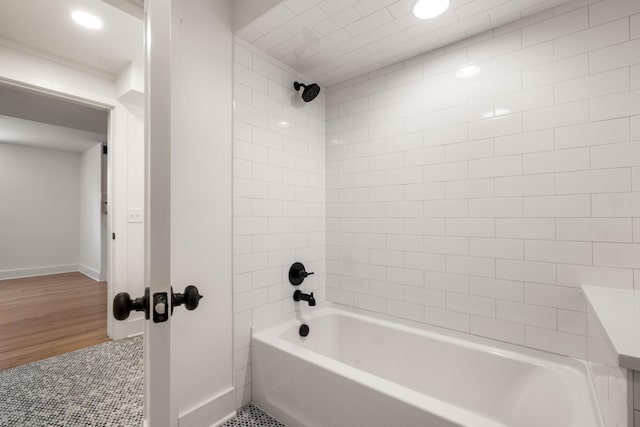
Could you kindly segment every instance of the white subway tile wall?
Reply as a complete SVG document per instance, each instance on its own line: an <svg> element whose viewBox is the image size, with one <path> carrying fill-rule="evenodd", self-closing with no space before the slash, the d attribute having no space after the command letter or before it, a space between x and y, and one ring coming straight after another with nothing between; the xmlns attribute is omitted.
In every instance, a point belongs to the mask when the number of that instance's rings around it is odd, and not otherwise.
<svg viewBox="0 0 640 427"><path fill-rule="evenodd" d="M298 307L304 312L305 308L291 299L295 288L288 282L288 269L294 261L303 262L308 271L316 272L299 287L306 292L313 291L318 302L325 300L326 261L325 150L325 94L324 89L312 103L304 103L293 87L293 81L311 82L295 71L240 39L236 39L234 46L235 55L234 74L234 243L234 375L238 407L250 401L251 397L250 335L251 327L293 311Z"/></svg>
<svg viewBox="0 0 640 427"><path fill-rule="evenodd" d="M327 298L331 301L585 359L587 352L587 318L580 283L625 288L640 287L640 0L578 0L425 55L328 87L327 102ZM466 79L456 77L456 70L474 63L481 72Z"/></svg>

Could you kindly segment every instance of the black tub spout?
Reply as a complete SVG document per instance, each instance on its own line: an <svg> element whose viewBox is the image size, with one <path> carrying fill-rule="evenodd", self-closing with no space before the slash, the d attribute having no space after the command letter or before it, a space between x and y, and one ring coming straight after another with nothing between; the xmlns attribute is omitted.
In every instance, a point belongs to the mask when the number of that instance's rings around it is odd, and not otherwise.
<svg viewBox="0 0 640 427"><path fill-rule="evenodd" d="M306 294L299 290L296 290L293 295L294 302L295 301L307 301L309 306L314 306L317 304L312 291L310 294Z"/></svg>

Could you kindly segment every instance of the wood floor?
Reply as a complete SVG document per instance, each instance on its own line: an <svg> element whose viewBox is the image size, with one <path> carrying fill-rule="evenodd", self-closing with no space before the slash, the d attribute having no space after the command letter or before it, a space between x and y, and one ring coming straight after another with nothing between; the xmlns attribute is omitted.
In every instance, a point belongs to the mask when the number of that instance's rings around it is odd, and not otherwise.
<svg viewBox="0 0 640 427"><path fill-rule="evenodd" d="M97 282L78 272L27 278L0 280L0 370L43 359L110 340L106 334L107 282Z"/></svg>

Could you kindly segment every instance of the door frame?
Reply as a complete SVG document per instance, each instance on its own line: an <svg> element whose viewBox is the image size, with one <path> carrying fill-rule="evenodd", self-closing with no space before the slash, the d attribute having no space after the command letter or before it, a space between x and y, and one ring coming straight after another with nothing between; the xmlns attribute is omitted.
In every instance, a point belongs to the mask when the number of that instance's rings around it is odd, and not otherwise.
<svg viewBox="0 0 640 427"><path fill-rule="evenodd" d="M144 14L145 35L144 50L145 78L145 245L144 253L145 271L145 286L149 287L151 298L157 293L164 293L171 300L171 139L171 63L173 0L146 0ZM149 320L144 320L144 425L155 427L176 427L178 423L175 403L171 396L171 314L166 321L159 323ZM148 301L150 311L154 312L154 302Z"/></svg>

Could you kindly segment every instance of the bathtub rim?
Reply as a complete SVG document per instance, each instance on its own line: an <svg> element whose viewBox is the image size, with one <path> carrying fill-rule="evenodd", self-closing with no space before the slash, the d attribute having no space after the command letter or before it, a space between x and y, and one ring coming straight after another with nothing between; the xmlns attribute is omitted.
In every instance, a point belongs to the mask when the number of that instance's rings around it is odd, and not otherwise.
<svg viewBox="0 0 640 427"><path fill-rule="evenodd" d="M333 373L354 380L367 387L373 387L382 391L381 386L388 387L396 392L402 392L411 404L423 407L425 400L442 405L456 412L460 417L469 421L482 420L485 426L504 426L497 421L431 397L401 385L361 370L282 338L281 334L288 329L294 327L301 322L313 319L328 314L340 314L394 329L432 339L441 340L451 344L487 352L496 356L514 359L558 372L561 367L576 371L586 379L588 390L583 391L588 395L597 425L604 426L603 416L596 397L593 376L589 365L586 361L573 357L562 355L453 330L330 302L324 302L315 307L300 309L251 328L251 339L294 355L309 363L316 363L319 359L325 363L323 367ZM353 369L363 373L363 377L355 379L347 374L347 369ZM437 411L436 415L447 417L446 412Z"/></svg>
<svg viewBox="0 0 640 427"><path fill-rule="evenodd" d="M481 336L470 333L419 322L330 302L323 302L314 307L307 308L289 313L258 325L252 326L251 331L251 338L279 326L278 334L287 329L285 324L295 325L294 321L303 322L320 316L327 312L344 312L365 320L373 319L377 323L412 333L416 330L422 335L438 338L442 337L449 342L461 344L473 343L475 347L487 347L508 353L512 353L518 356L523 355L529 358L543 359L553 363L568 365L580 371L585 374L589 373L589 366L586 360L560 354Z"/></svg>

